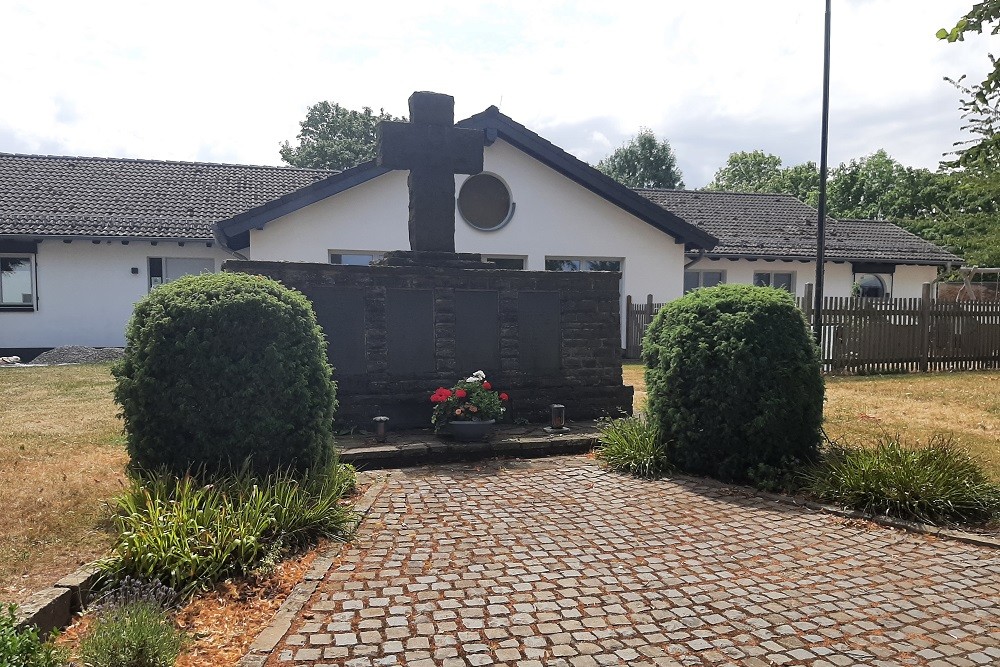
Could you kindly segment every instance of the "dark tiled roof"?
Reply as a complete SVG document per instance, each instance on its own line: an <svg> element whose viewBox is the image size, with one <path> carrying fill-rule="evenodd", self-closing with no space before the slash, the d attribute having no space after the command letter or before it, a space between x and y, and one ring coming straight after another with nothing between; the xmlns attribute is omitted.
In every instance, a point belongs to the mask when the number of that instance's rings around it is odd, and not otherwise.
<svg viewBox="0 0 1000 667"><path fill-rule="evenodd" d="M0 234L13 235L213 239L214 222L226 219L329 176L333 171L276 167L129 159L25 155L0 153Z"/></svg>
<svg viewBox="0 0 1000 667"><path fill-rule="evenodd" d="M720 242L706 255L710 257L736 257L815 258L818 211L791 195L648 189L638 189L638 193L717 237ZM961 258L889 222L869 220L836 220L828 218L826 229L826 255L828 259L838 260L939 265L962 262Z"/></svg>

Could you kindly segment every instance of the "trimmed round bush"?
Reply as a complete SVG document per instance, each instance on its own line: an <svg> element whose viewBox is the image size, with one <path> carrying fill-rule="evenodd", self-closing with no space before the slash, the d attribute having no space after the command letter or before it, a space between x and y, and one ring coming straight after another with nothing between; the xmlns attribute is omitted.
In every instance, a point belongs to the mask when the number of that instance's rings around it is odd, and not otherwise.
<svg viewBox="0 0 1000 667"><path fill-rule="evenodd" d="M722 285L692 292L664 306L648 328L643 344L649 418L658 428L670 462L685 471L733 482L760 481L815 458L820 441L824 387L816 348L803 317L789 294L777 289L737 285Z"/></svg>
<svg viewBox="0 0 1000 667"><path fill-rule="evenodd" d="M239 469L246 465L258 474L285 468L301 470L325 467L332 461L333 417L336 404L332 370L327 361L325 340L307 298L269 278L233 273L219 273L185 277L157 288L138 303L126 330L126 350L123 358L113 366L115 400L121 407L133 469L181 472L201 467L210 472Z"/></svg>

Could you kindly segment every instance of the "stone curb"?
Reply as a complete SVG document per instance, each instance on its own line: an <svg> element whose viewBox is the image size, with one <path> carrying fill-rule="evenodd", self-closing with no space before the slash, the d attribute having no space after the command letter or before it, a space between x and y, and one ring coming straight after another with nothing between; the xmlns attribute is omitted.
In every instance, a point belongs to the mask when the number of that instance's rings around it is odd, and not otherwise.
<svg viewBox="0 0 1000 667"><path fill-rule="evenodd" d="M35 626L41 633L46 634L53 630L64 628L69 625L73 614L82 610L88 601L99 575L97 568L92 564L88 564L61 579L52 586L38 591L31 595L25 603L18 606L16 614L16 628L22 629L28 626Z"/></svg>
<svg viewBox="0 0 1000 667"><path fill-rule="evenodd" d="M747 487L727 484L708 478L695 477L684 475L673 475L665 479L681 479L716 488L741 491L749 497L762 499L786 505L790 505L844 518L869 521L884 526L904 530L908 532L953 540L977 546L1000 549L1000 536L996 537L978 534L885 516L869 514L858 510L852 510L816 502L800 496L791 496L760 491Z"/></svg>
<svg viewBox="0 0 1000 667"><path fill-rule="evenodd" d="M348 542L343 542L335 545L315 559L310 569L304 576L305 581L297 584L272 618L268 626L257 636L246 654L236 663L237 667L263 667L275 648L291 627L292 623L328 572L337 556ZM353 535L371 509L377 498L387 486L387 477L375 481L354 506L355 517L349 529L349 534Z"/></svg>
<svg viewBox="0 0 1000 667"><path fill-rule="evenodd" d="M401 468L443 463L470 461L499 457L533 458L540 457L579 454L591 451L598 443L599 433L583 433L578 435L556 435L528 437L490 442L457 443L444 441L414 442L395 445L391 444L368 447L345 449L339 452L339 460L367 470Z"/></svg>

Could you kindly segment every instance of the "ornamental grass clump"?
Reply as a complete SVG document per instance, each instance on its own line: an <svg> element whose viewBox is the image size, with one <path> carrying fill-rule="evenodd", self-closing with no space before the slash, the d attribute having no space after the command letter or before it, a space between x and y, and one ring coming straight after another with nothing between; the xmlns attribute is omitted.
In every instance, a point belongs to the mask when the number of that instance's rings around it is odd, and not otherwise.
<svg viewBox="0 0 1000 667"><path fill-rule="evenodd" d="M34 626L18 629L14 604L0 609L0 666L7 667L60 667L65 664L66 653L55 646L51 638L45 639Z"/></svg>
<svg viewBox="0 0 1000 667"><path fill-rule="evenodd" d="M908 444L897 435L893 436L883 434L870 446L861 447L835 446L824 456L823 461L808 474L808 491L823 500L871 514L937 524L983 524L1000 518L1000 486L991 481L981 465L966 452L956 447L950 439L940 435L933 436L926 445Z"/></svg>
<svg viewBox="0 0 1000 667"><path fill-rule="evenodd" d="M505 411L505 404L509 399L508 394L494 390L491 383L487 380L484 371L480 370L450 388L440 387L430 396L430 401L434 404L432 420L436 432L440 432L447 424L456 421L486 421L500 419Z"/></svg>
<svg viewBox="0 0 1000 667"><path fill-rule="evenodd" d="M268 567L283 553L299 548L321 537L344 538L353 524L353 511L341 501L344 495L353 489L355 482L353 467L334 465L322 474L308 474L303 478L288 470L257 478L248 470L222 478L190 474L178 477L167 474L132 478L129 489L114 501L112 520L117 536L110 555L99 564L107 580L120 581L129 576L145 580L158 580L185 598L223 579L246 574Z"/></svg>
<svg viewBox="0 0 1000 667"><path fill-rule="evenodd" d="M820 438L824 389L817 349L801 314L790 294L782 290L744 285L723 285L693 291L663 307L650 324L642 344L648 395L647 410L662 439L669 461L681 470L733 482L749 482L762 465L773 472L793 461L810 462L816 459Z"/></svg>
<svg viewBox="0 0 1000 667"><path fill-rule="evenodd" d="M643 478L656 478L667 472L670 468L665 449L660 441L655 427L643 416L628 416L622 418L602 420L600 427L599 444L596 451L596 456L607 463L609 467L617 471Z"/></svg>

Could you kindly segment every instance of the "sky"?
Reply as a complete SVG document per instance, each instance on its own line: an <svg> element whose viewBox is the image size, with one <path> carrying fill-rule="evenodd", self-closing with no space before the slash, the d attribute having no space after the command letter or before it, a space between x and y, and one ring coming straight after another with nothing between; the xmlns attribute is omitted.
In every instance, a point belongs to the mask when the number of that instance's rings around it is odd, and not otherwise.
<svg viewBox="0 0 1000 667"><path fill-rule="evenodd" d="M673 146L688 187L704 187L733 151L761 149L780 156L786 166L819 159L824 0L508 1L447 0L356 2L178 0L168 3L61 0L0 1L0 152L141 158L280 165L279 145L295 138L308 106L322 100L405 115L407 97L417 89L453 94L459 119L492 106L593 165L646 126ZM883 149L906 166L933 168L962 136L958 93L943 77L982 79L1000 37L976 36L952 45L935 39L936 29L953 26L973 0L833 0L830 135L830 167Z"/></svg>

